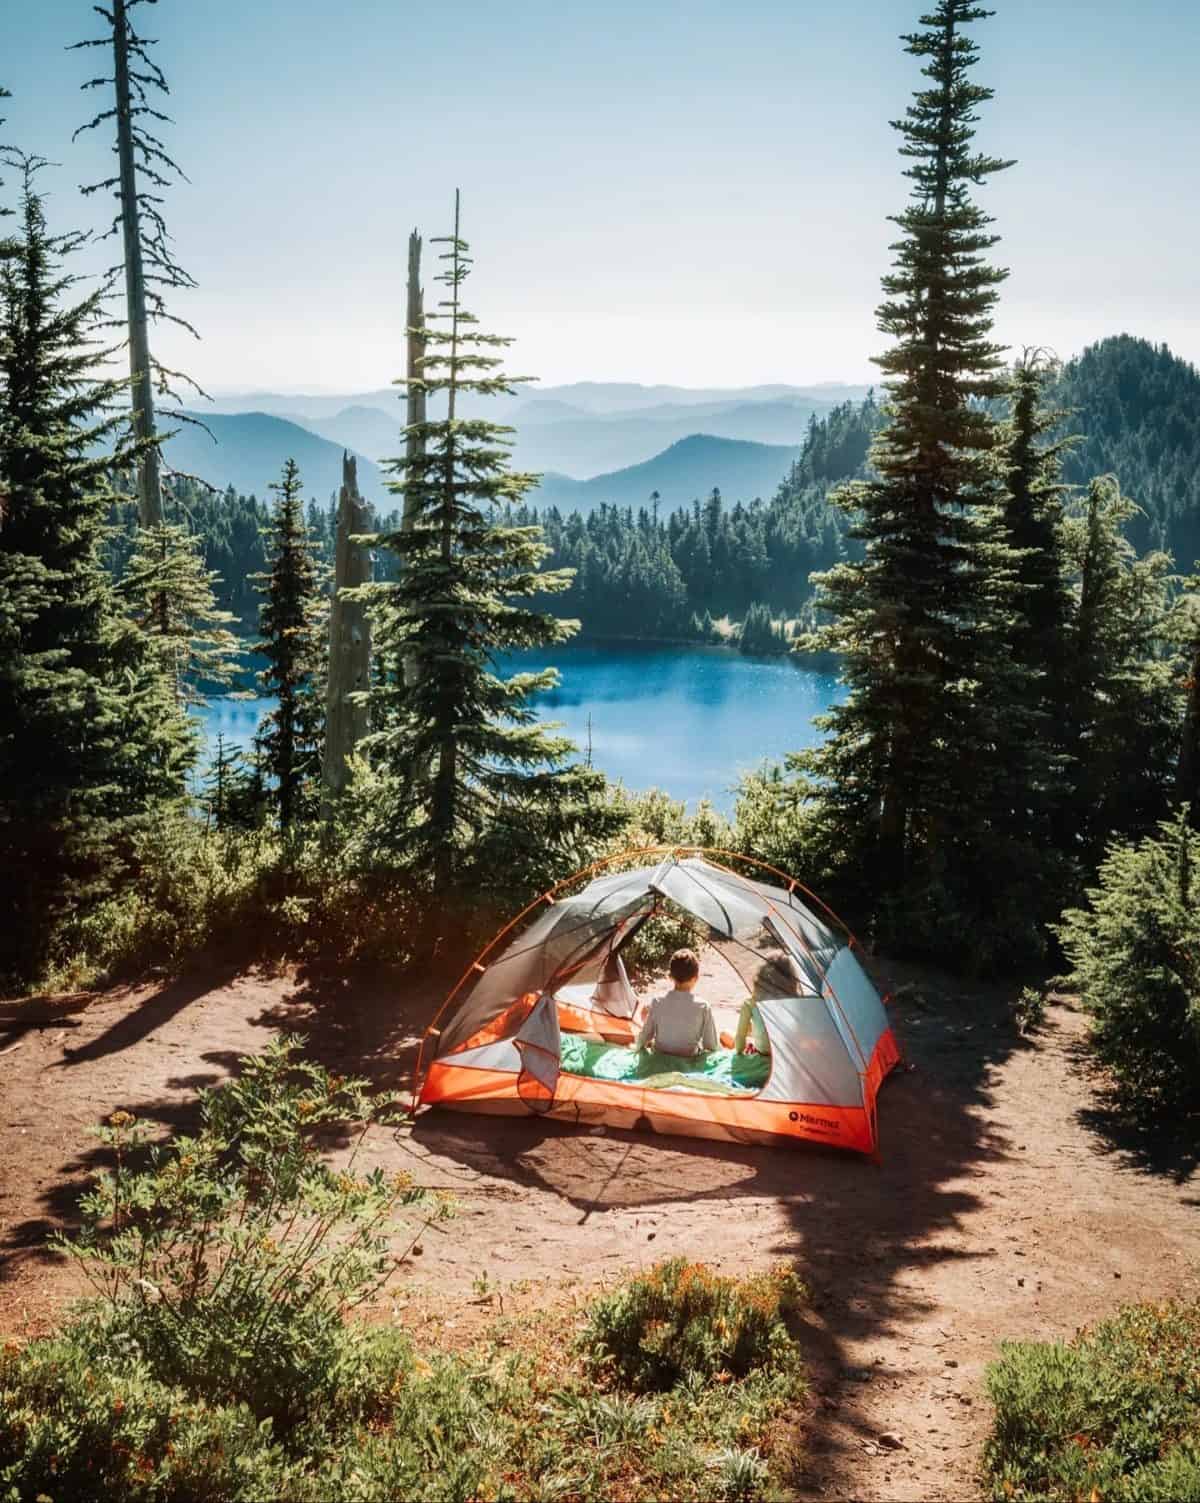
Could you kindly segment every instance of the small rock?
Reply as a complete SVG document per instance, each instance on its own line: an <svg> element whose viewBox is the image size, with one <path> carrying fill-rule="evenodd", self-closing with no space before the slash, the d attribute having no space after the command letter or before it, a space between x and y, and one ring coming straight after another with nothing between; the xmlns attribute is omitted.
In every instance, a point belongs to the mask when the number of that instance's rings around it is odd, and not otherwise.
<svg viewBox="0 0 1200 1503"><path fill-rule="evenodd" d="M606 1135L606 1129L604 1125L599 1125L587 1129L588 1135L595 1136L602 1136Z"/></svg>
<svg viewBox="0 0 1200 1503"><path fill-rule="evenodd" d="M1016 1281L1018 1287L1025 1287L1025 1278L1019 1277Z"/></svg>
<svg viewBox="0 0 1200 1503"><path fill-rule="evenodd" d="M878 1445L891 1449L904 1449L904 1444L901 1438L894 1432L884 1432L878 1436Z"/></svg>
<svg viewBox="0 0 1200 1503"><path fill-rule="evenodd" d="M944 1364L947 1368L956 1368L958 1364L957 1360L952 1358L946 1358Z"/></svg>
<svg viewBox="0 0 1200 1503"><path fill-rule="evenodd" d="M647 1235L647 1240L650 1241L655 1239L658 1234L654 1231L650 1231Z"/></svg>
<svg viewBox="0 0 1200 1503"><path fill-rule="evenodd" d="M1122 1274L1118 1271L1113 1269L1113 1279L1122 1279Z"/></svg>
<svg viewBox="0 0 1200 1503"><path fill-rule="evenodd" d="M418 1242L419 1243L414 1244L411 1250L413 1256L421 1256L424 1251L423 1244Z"/></svg>

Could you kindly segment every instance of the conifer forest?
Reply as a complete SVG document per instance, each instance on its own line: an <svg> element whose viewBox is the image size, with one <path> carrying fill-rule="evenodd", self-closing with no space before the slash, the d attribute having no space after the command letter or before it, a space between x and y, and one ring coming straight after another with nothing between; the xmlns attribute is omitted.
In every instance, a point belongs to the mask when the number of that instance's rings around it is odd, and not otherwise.
<svg viewBox="0 0 1200 1503"><path fill-rule="evenodd" d="M54 1021L129 999L128 1037L148 1038L155 997L261 985L271 1040L213 1034L186 1111L104 1098L96 1186L44 1227L91 1304L17 1329L0 1259L0 1362L0 1498L791 1498L1200 1499L1196 1202L1173 1199L1200 1163L1200 380L1186 353L1197 310L1179 310L1179 349L1091 310L1088 340L1065 350L1035 326L1008 345L1010 283L1030 299L1004 207L1054 170L991 126L996 97L1043 86L1033 53L1001 52L1008 0L864 4L908 95L868 94L896 149L847 199L891 185L872 211L889 265L857 298L874 309L872 371L857 387L753 399L796 406L789 437L769 488L720 473L630 501L634 460L576 491L523 461L528 423L586 424L531 384L521 346L482 315L513 258L559 256L463 180L454 130L414 116L404 138L444 173L443 214L381 251L367 206L345 231L341 275L388 257L392 426L371 452L311 420L338 465L312 479L299 443L234 468L222 423L299 434L283 407L233 413L188 374L188 350L208 355L202 259L174 228L182 193L222 214L222 185L177 155L180 126L214 108L156 30L181 0L58 0L75 25L73 137L39 139L14 72L0 98L0 465L0 1101ZM841 1197L837 1154L775 1149L711 1143L671 1172L690 1188L662 1198L718 1219L657 1224L659 1189L602 1202L625 1229L569 1309L551 1306L550 1275L580 1278L591 1252L545 1209L545 1269L502 1290L489 1247L535 1247L504 1208L481 1202L486 1234L439 1224L471 1205L466 1169L561 1203L582 1226L654 1136L568 1125L606 1171L559 1165L557 1126L536 1116L537 1143L482 1115L469 1153L433 1137L410 1161L341 1155L347 1140L422 1142L404 1087L436 1003L498 930L581 874L646 849L763 864L843 917L903 1040L904 1065L878 1098L885 1163ZM935 1376L962 1386L963 1460L951 1460L924 1397L890 1421L883 1381L839 1384L806 1345L825 1283L861 1279L862 1310L885 1301L879 1267L821 1264L792 1199L800 1182L849 1238L919 1275L936 1238L970 1237L971 1199L933 1217L934 1190L901 1182L920 1156L961 1154L957 1174L1058 1173L1019 1116L987 1117L1011 1070L1042 1071L1029 1099L1079 1092L1055 1132L1115 1134L1072 1158L1083 1177L1128 1169L1063 1216L1079 1267L1104 1267L1103 1289L987 1326L968 1349L941 1330ZM810 670L838 684L811 737L767 762L750 727L725 802L687 802L668 774L638 785L605 772L599 702L578 745L547 706L583 644L657 644L788 667L769 717ZM719 932L661 902L602 974L648 996L677 950ZM779 1262L721 1218L746 1163L791 1218ZM963 1309L1003 1306L987 1271L1023 1237L1008 1299L1043 1293L1038 1247L1014 1220L981 1236L993 1257ZM892 1098L961 1104L955 1128L889 1127ZM58 1078L49 1067L5 1115L41 1134ZM205 712L217 700L257 711L250 744L207 734ZM282 287L304 215L256 253ZM846 1326L833 1367L892 1373ZM426 1282L402 1315L380 1313L417 1258ZM460 1231L483 1272L448 1262L440 1294L434 1267ZM404 201L405 161L380 159L380 193ZM805 249L759 247L783 287ZM1161 1230L1163 1256L1121 1240L1133 1225ZM269 173L271 144L248 135L247 171ZM19 1282L27 1253L0 1223L0 1246ZM265 978L285 977L308 1011L291 1014ZM387 998L376 1038L358 995ZM1174 1169L1128 1188L1164 1152ZM571 275L572 225L553 278ZM789 63L800 91L818 56ZM995 1190L1011 1209L1041 1190Z"/></svg>

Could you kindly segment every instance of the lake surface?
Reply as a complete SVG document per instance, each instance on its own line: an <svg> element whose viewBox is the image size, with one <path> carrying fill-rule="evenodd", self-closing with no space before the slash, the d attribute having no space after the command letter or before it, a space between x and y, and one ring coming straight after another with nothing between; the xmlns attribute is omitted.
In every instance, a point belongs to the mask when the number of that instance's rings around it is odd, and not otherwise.
<svg viewBox="0 0 1200 1503"><path fill-rule="evenodd" d="M560 670L561 686L538 701L544 719L559 722L585 755L590 741L593 765L634 790L656 786L691 804L706 796L723 812L732 812L734 786L740 773L816 743L820 736L811 721L841 697L836 679L781 658L748 658L726 648L594 642L539 652L506 654L501 665L510 672L540 667L551 656ZM210 747L220 731L228 741L248 749L267 702L216 698L201 712Z"/></svg>

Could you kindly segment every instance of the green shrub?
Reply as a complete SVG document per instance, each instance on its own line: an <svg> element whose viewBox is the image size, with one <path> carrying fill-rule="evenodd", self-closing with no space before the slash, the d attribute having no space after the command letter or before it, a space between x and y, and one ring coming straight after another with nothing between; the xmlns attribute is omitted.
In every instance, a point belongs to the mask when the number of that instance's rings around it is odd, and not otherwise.
<svg viewBox="0 0 1200 1503"><path fill-rule="evenodd" d="M611 786L608 793L609 803L621 816L620 829L608 842L609 851L630 850L659 845L701 848L733 849L732 830L728 822L705 799L699 802L694 812L689 813L686 803L656 788L641 792L632 792L617 784Z"/></svg>
<svg viewBox="0 0 1200 1503"><path fill-rule="evenodd" d="M98 985L119 976L141 974L153 969L172 971L215 939L238 934L260 934L262 926L254 911L261 906L263 890L282 856L277 839L263 833L212 834L180 810L156 816L139 833L123 857L124 873L113 877L107 898L76 910L58 928L49 942L49 971L36 982L51 989Z"/></svg>
<svg viewBox="0 0 1200 1503"><path fill-rule="evenodd" d="M1131 1306L1068 1343L1014 1343L1006 1345L986 1377L996 1417L985 1451L985 1470L994 1500L1064 1500L1100 1498L1106 1503L1187 1503L1200 1495L1200 1303Z"/></svg>
<svg viewBox="0 0 1200 1503"><path fill-rule="evenodd" d="M22 1349L10 1344L0 1354L0 1497L16 1500L52 1499L165 1500L177 1503L206 1500L302 1500L320 1497L308 1484L302 1465L290 1460L270 1432L244 1403L211 1404L153 1379L146 1363L122 1349L96 1355L69 1334Z"/></svg>
<svg viewBox="0 0 1200 1503"><path fill-rule="evenodd" d="M696 1364L669 1391L629 1392L612 1362L590 1363L589 1349L568 1339L577 1316L562 1310L541 1310L519 1321L499 1321L487 1338L468 1350L415 1352L402 1334L382 1328L344 1327L332 1346L336 1377L322 1389L322 1401L297 1418L261 1419L254 1408L255 1376L245 1366L231 1369L229 1393L198 1396L188 1372L167 1384L130 1338L107 1323L103 1311L78 1318L57 1339L6 1348L0 1360L0 1498L115 1498L121 1503L167 1503L276 1498L315 1503L344 1498L371 1503L413 1498L426 1503L558 1498L604 1503L613 1498L671 1498L679 1503L764 1498L781 1479L770 1474L781 1418L804 1390L801 1372L784 1334L759 1334L748 1344L757 1354L744 1378L725 1367L703 1374ZM781 1312L799 1293L792 1277L782 1274L733 1284L710 1303L713 1318L754 1305Z"/></svg>
<svg viewBox="0 0 1200 1503"><path fill-rule="evenodd" d="M1014 1024L1019 1034L1026 1035L1039 1031L1045 1024L1047 1001L1045 990L1038 988L1027 986L1022 988L1010 1004L1010 1013Z"/></svg>
<svg viewBox="0 0 1200 1503"><path fill-rule="evenodd" d="M1064 913L1058 933L1072 968L1071 978L1093 1018L1094 1049L1132 1105L1163 1111L1200 1107L1200 912L1196 891L1200 839L1182 817L1160 827L1160 833L1135 845L1117 844L1110 849L1101 868L1098 887L1089 892L1090 907Z"/></svg>
<svg viewBox="0 0 1200 1503"><path fill-rule="evenodd" d="M400 1109L393 1095L372 1095L363 1081L339 1078L299 1057L300 1040L284 1037L247 1060L236 1080L200 1093L201 1125L196 1137L180 1136L149 1150L147 1169L131 1169L128 1161L145 1136L130 1114L118 1111L98 1134L115 1152L116 1168L101 1175L81 1203L84 1227L75 1239L55 1238L56 1248L78 1261L99 1297L96 1324L103 1342L133 1352L158 1381L179 1384L192 1394L220 1400L234 1394L258 1415L292 1423L354 1390L359 1353L345 1333L343 1313L375 1294L394 1265L387 1234L394 1211L430 1202L407 1178L355 1172L356 1149L370 1123L396 1119ZM315 1133L346 1129L359 1123L356 1147L344 1169L333 1169L318 1156ZM433 1214L445 1213L445 1203L433 1202Z"/></svg>
<svg viewBox="0 0 1200 1503"><path fill-rule="evenodd" d="M797 1350L783 1319L798 1306L804 1290L792 1271L782 1269L741 1282L715 1274L707 1267L678 1258L662 1263L595 1302L583 1337L586 1348L599 1367L610 1366L620 1381L641 1392L670 1390L689 1378L744 1377L754 1369L785 1370L797 1363Z"/></svg>

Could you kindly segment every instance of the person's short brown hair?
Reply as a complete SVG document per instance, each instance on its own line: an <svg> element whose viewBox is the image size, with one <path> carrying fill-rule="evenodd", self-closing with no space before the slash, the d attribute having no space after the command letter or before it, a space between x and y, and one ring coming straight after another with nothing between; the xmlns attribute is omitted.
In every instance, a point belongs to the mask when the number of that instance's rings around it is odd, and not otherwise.
<svg viewBox="0 0 1200 1503"><path fill-rule="evenodd" d="M697 954L691 949L684 948L676 951L672 956L669 963L669 971L673 980L678 983L687 982L698 977L700 970L700 963Z"/></svg>

